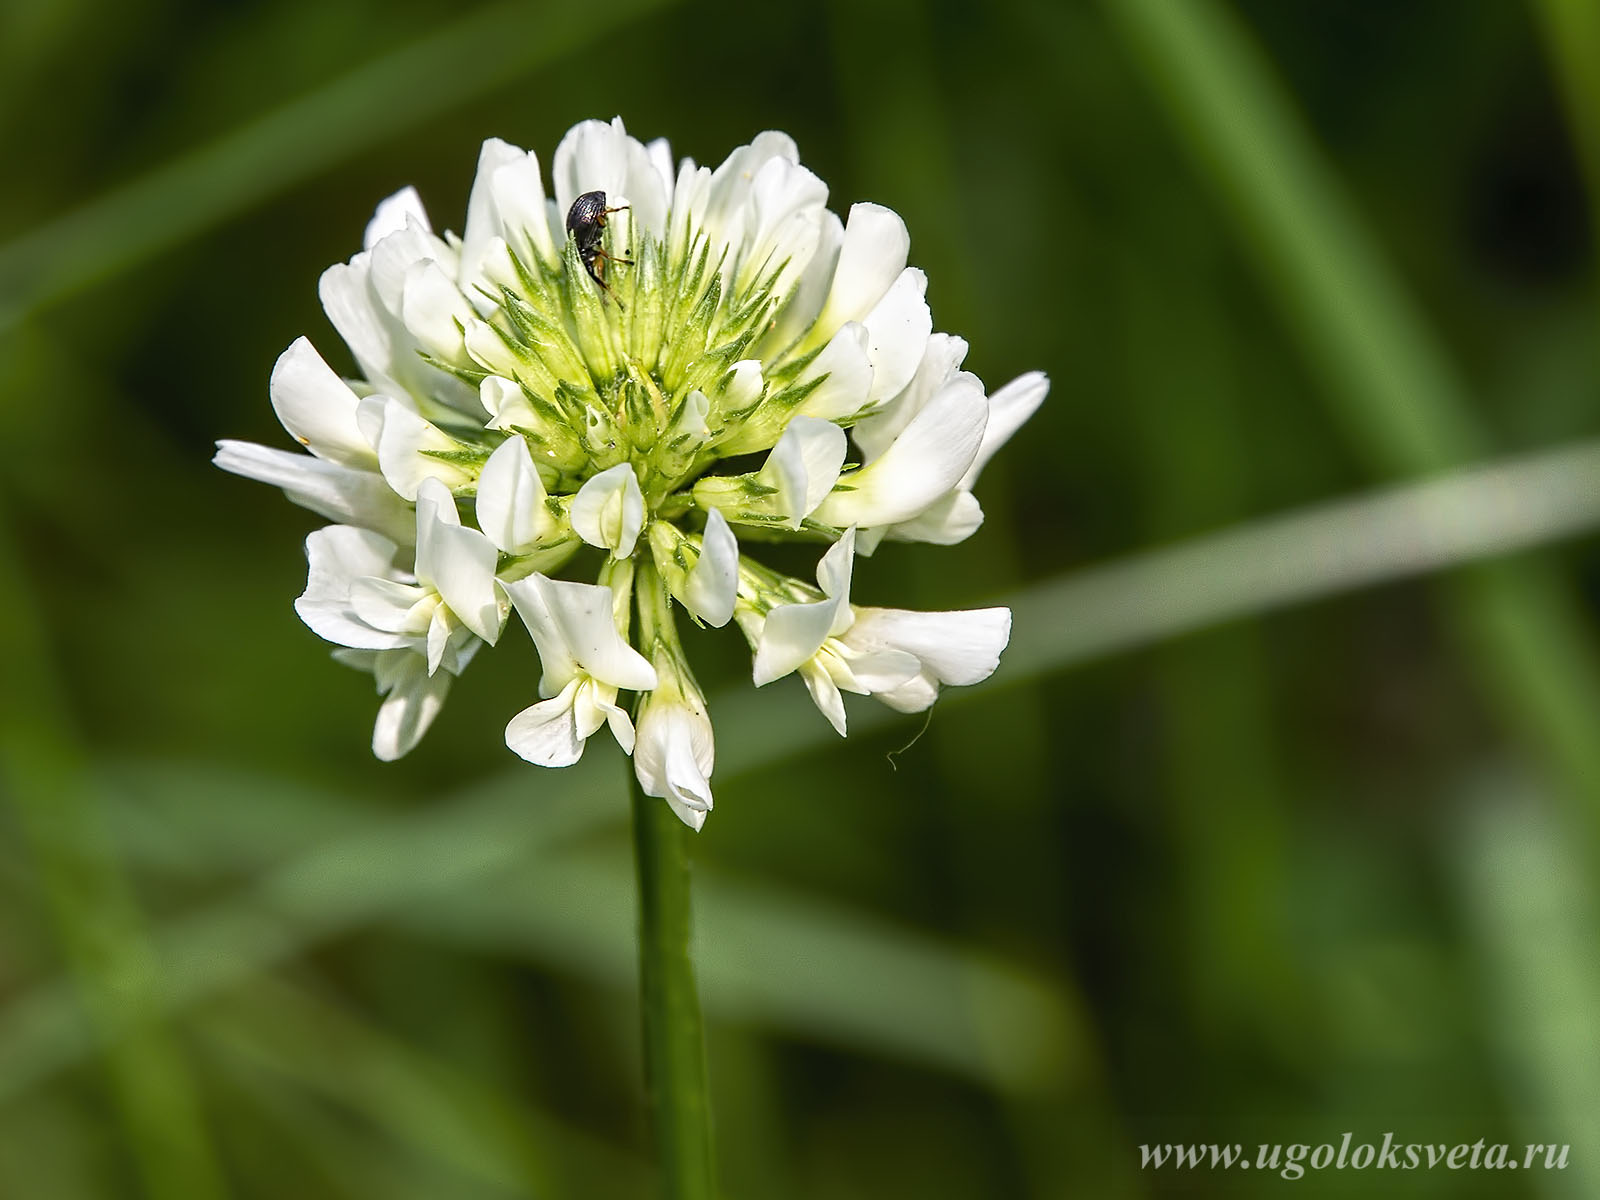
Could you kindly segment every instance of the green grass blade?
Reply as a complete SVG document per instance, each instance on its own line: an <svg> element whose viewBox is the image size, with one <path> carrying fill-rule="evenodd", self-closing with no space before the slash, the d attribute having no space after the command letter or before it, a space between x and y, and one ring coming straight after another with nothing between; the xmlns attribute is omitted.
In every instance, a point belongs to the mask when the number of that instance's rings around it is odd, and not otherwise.
<svg viewBox="0 0 1600 1200"><path fill-rule="evenodd" d="M482 9L137 178L0 247L0 332L32 313L243 213L361 150L508 83L533 68L581 50L658 5L662 0L622 0L602 6L502 4Z"/></svg>
<svg viewBox="0 0 1600 1200"><path fill-rule="evenodd" d="M1536 1172L1536 1185L1543 1196L1581 1198L1600 1194L1600 1068L1593 1050L1595 1022L1600 1019L1600 961L1593 950L1600 941L1596 893L1584 859L1567 840L1557 815L1531 782L1503 771L1478 779L1462 820L1451 832L1459 907L1466 915L1485 980L1486 1034L1500 1062L1518 1128L1527 1139L1572 1146L1566 1170Z"/></svg>
<svg viewBox="0 0 1600 1200"><path fill-rule="evenodd" d="M1318 373L1335 422L1375 471L1388 476L1433 472L1478 457L1489 444L1458 373L1356 215L1263 57L1230 9L1209 0L1102 0L1112 26L1139 62L1186 149L1215 189ZM1511 729L1541 748L1570 795L1586 798L1580 817L1592 829L1600 794L1600 667L1591 636L1561 582L1536 565L1496 564L1471 572L1448 593L1452 621L1478 672L1481 689Z"/></svg>
<svg viewBox="0 0 1600 1200"><path fill-rule="evenodd" d="M12 809L32 859L72 983L58 988L60 1002L82 1013L86 1026L85 1051L103 1045L114 1103L143 1182L150 1196L206 1200L227 1194L191 1077L163 1013L163 966L152 944L136 899L115 855L101 812L102 797L78 743L27 594L27 584L0 514L0 660L6 663L6 684L0 691L0 787Z"/></svg>
<svg viewBox="0 0 1600 1200"><path fill-rule="evenodd" d="M1600 6L1589 0L1534 0L1533 6L1564 98L1578 159L1587 179L1591 217L1591 240L1600 239L1600 77L1596 68L1600 61Z"/></svg>

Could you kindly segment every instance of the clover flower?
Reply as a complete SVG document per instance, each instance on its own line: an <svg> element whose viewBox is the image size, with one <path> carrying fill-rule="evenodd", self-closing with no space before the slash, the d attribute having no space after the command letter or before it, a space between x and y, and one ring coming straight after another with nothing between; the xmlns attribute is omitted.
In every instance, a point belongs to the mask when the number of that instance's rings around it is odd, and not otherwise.
<svg viewBox="0 0 1600 1200"><path fill-rule="evenodd" d="M942 686L977 683L993 672L1010 635L1007 609L928 613L851 605L853 562L888 541L961 542L983 521L972 490L986 461L1043 401L1048 381L1033 371L991 395L962 365L964 341L933 331L923 272L909 266L905 223L888 208L862 202L841 222L787 135L764 132L712 170L630 137L619 120L576 125L554 153L550 195L537 157L494 138L483 145L462 236L437 235L412 188L379 204L359 254L323 274L319 291L326 314L355 357L359 378L343 380L303 337L288 347L271 374L270 397L281 424L308 454L219 441L217 466L280 487L293 501L337 522L308 537L309 579L296 611L343 662L372 672L382 695L373 752L390 761L414 748L476 650L499 639L513 610L532 636L543 667L538 699L508 722L506 744L534 764L568 766L603 725L633 755L639 784L697 830L712 806L713 733L704 697L682 652L674 609L703 626L738 625L753 651L757 687L798 672L823 715L844 734L843 692L870 695L903 712L926 710ZM743 549L790 538L822 546L815 587L762 566ZM618 697L637 695L634 717ZM556 577L580 570L595 582Z"/></svg>

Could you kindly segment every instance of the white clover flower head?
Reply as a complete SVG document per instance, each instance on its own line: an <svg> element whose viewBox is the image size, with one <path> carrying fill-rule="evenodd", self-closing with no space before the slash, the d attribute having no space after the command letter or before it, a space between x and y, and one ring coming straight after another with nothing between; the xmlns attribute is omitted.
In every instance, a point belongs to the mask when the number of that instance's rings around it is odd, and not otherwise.
<svg viewBox="0 0 1600 1200"><path fill-rule="evenodd" d="M494 138L483 145L462 236L437 235L412 188L380 203L358 254L324 273L319 292L327 315L353 355L359 376L343 380L302 337L278 359L269 390L279 421L308 454L220 441L217 466L279 487L295 502L337 522L308 538L309 581L296 610L342 661L372 672L383 696L372 746L387 761L411 750L440 710L450 682L516 611L543 663L538 700L509 721L505 741L518 755L547 767L572 764L603 725L634 758L640 785L697 830L712 807L713 726L676 632L676 608L701 625L737 623L751 645L757 686L798 672L825 717L844 734L843 691L872 695L902 712L926 710L943 686L977 683L993 672L1010 635L1007 609L930 613L851 606L853 561L888 540L959 543L982 523L973 489L983 465L1042 402L1049 383L1033 371L989 396L976 376L961 370L966 343L933 331L923 272L907 265L909 239L902 219L884 206L856 203L842 222L786 134L764 132L713 169L673 160L664 139L641 144L617 120L576 125L557 147L548 184L536 156ZM744 544L795 539L824 546L815 587L769 569L741 551ZM592 583L556 575L587 570ZM637 695L631 718L620 694Z"/></svg>

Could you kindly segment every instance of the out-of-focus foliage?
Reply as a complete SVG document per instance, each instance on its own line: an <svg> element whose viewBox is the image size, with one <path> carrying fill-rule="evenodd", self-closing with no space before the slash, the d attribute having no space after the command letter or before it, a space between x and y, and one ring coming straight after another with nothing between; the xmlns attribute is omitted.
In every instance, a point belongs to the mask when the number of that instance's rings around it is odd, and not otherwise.
<svg viewBox="0 0 1600 1200"><path fill-rule="evenodd" d="M638 1197L650 1186L638 1064L624 763L599 749L567 773L523 767L501 745L503 724L537 685L531 644L481 659L412 757L386 767L365 752L375 698L292 615L311 517L207 464L217 436L282 443L264 395L272 360L301 332L342 360L314 296L318 272L353 252L375 201L409 182L458 230L480 139L494 134L547 153L576 119L612 115L704 162L768 127L791 131L842 209L870 197L906 216L939 328L965 335L990 387L1037 366L1055 380L1048 404L983 477L984 533L956 549L888 545L857 573L857 599L941 608L1016 599L1017 639L995 684L942 702L926 729L862 705L841 744L790 681L752 695L736 638L696 635L720 735L717 820L695 841L701 970L726 1194L763 1200L1279 1194L1277 1174L1140 1170L1141 1143L1374 1142L1572 1142L1567 1171L1343 1173L1333 1182L1399 1196L1589 1196L1600 1186L1600 977L1600 693L1594 643L1600 548L1592 536L1463 568L1459 563L1594 526L1600 363L1594 276L1596 26L1579 3L1026 3L470 5L57 1L0 7L0 766L0 1197ZM1537 452L1532 466L1375 504L1363 493L1469 463ZM1197 534L1188 550L1086 571ZM1330 501L1321 517L1266 519Z"/></svg>

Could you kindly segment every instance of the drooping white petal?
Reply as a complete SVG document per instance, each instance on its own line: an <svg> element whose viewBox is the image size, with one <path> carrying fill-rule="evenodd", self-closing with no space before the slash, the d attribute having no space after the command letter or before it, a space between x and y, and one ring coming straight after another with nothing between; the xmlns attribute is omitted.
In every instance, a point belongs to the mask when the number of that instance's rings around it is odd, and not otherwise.
<svg viewBox="0 0 1600 1200"><path fill-rule="evenodd" d="M586 738L579 736L574 706L577 692L583 681L578 677L573 677L558 694L526 708L513 717L506 727L505 738L508 747L525 760L545 767L563 767L572 765L581 759Z"/></svg>
<svg viewBox="0 0 1600 1200"><path fill-rule="evenodd" d="M817 571L818 584L826 596L848 602L851 585L856 536L856 528L847 528L837 542L820 558Z"/></svg>
<svg viewBox="0 0 1600 1200"><path fill-rule="evenodd" d="M498 557L496 547L485 534L461 525L453 496L436 478L423 479L417 497L417 575L420 582L436 589L446 605L462 623L491 645L498 640L501 622L495 580Z"/></svg>
<svg viewBox="0 0 1600 1200"><path fill-rule="evenodd" d="M837 264L818 322L818 335L827 335L846 322L863 319L881 300L906 266L910 242L904 221L890 209L873 203L857 203L851 207L845 227Z"/></svg>
<svg viewBox="0 0 1600 1200"><path fill-rule="evenodd" d="M407 186L384 200L378 206L364 233L363 250L369 250L379 241L391 233L403 230L406 226L409 218L417 221L424 230L432 230L421 198L413 186Z"/></svg>
<svg viewBox="0 0 1600 1200"><path fill-rule="evenodd" d="M269 387L270 399L282 425L298 442L319 457L360 469L377 469L376 451L363 436L355 419L359 398L325 362L306 338L300 337L281 355L274 366Z"/></svg>
<svg viewBox="0 0 1600 1200"><path fill-rule="evenodd" d="M390 486L405 499L415 501L423 479L436 478L451 488L471 483L474 477L469 468L436 456L460 451L461 447L455 440L393 398L372 395L361 402L358 414L364 428L376 428L379 466Z"/></svg>
<svg viewBox="0 0 1600 1200"><path fill-rule="evenodd" d="M869 332L862 323L850 322L841 327L826 346L801 374L800 381L822 380L797 409L797 414L827 420L851 417L869 404L873 383L873 370L869 357Z"/></svg>
<svg viewBox="0 0 1600 1200"><path fill-rule="evenodd" d="M646 795L665 799L677 817L697 832L714 804L709 780L714 768L714 743L712 726L701 704L691 697L664 699L653 694L641 711L633 757L636 775Z"/></svg>
<svg viewBox="0 0 1600 1200"><path fill-rule="evenodd" d="M374 668L378 677L380 689L388 694L379 709L374 728L372 746L375 757L386 762L398 760L414 748L439 713L450 688L452 675L443 671L430 675L422 656L410 650L380 652L379 665Z"/></svg>
<svg viewBox="0 0 1600 1200"><path fill-rule="evenodd" d="M735 536L726 519L718 509L708 512L700 557L687 571L683 601L688 609L708 625L721 628L732 617L737 596L739 551Z"/></svg>
<svg viewBox="0 0 1600 1200"><path fill-rule="evenodd" d="M509 554L523 554L534 548L555 522L546 507L547 493L535 468L525 439L519 435L512 435L491 454L479 475L476 505L479 526L496 547Z"/></svg>
<svg viewBox="0 0 1600 1200"><path fill-rule="evenodd" d="M972 535L982 524L985 514L973 493L958 489L947 494L921 513L911 519L885 528L888 536L897 541L950 545L959 543Z"/></svg>
<svg viewBox="0 0 1600 1200"><path fill-rule="evenodd" d="M976 458L960 482L961 487L969 490L975 485L982 470L989 460L1036 411L1048 393L1049 379L1043 372L1033 371L1014 379L989 398L990 409L988 420Z"/></svg>
<svg viewBox="0 0 1600 1200"><path fill-rule="evenodd" d="M926 405L881 457L840 479L840 487L814 512L814 518L826 524L870 526L895 524L915 517L955 487L974 459L982 437L989 407L980 387L959 375Z"/></svg>
<svg viewBox="0 0 1600 1200"><path fill-rule="evenodd" d="M788 518L788 529L797 530L804 519L826 498L836 483L848 449L847 437L843 429L828 421L797 415L791 420L757 476L758 483L777 490L771 500L777 511Z"/></svg>
<svg viewBox="0 0 1600 1200"><path fill-rule="evenodd" d="M922 665L918 676L897 688L877 694L880 700L902 711L921 711L934 701L939 685L967 686L991 676L1009 639L1011 616L1007 608L944 612L923 612L865 607L855 609L855 620L840 639L849 647L864 652L898 650L915 656Z"/></svg>
<svg viewBox="0 0 1600 1200"><path fill-rule="evenodd" d="M840 735L845 736L847 732L847 717L840 688L828 672L819 665L809 661L800 667L800 675L815 705Z"/></svg>
<svg viewBox="0 0 1600 1200"><path fill-rule="evenodd" d="M789 674L814 657L829 637L843 631L851 623L851 608L848 601L854 550L855 529L850 529L820 560L817 576L825 598L819 601L776 606L767 614L757 644L753 667L753 680L758 687Z"/></svg>
<svg viewBox="0 0 1600 1200"><path fill-rule="evenodd" d="M454 626L449 615L449 611L445 605L436 602L433 608L426 633L427 669L430 675L437 673L441 668Z"/></svg>
<svg viewBox="0 0 1600 1200"><path fill-rule="evenodd" d="M407 642L403 635L374 628L359 618L351 604L351 584L364 577L386 578L395 572L394 562L400 548L391 540L371 531L336 524L309 534L305 545L309 566L306 590L295 602L296 612L313 633L337 645L374 650L399 648Z"/></svg>
<svg viewBox="0 0 1600 1200"><path fill-rule="evenodd" d="M282 488L290 500L329 519L378 531L399 543L410 544L414 537L414 520L410 509L381 476L303 454L278 450L246 442L221 440L213 463L226 471Z"/></svg>
<svg viewBox="0 0 1600 1200"><path fill-rule="evenodd" d="M887 402L907 386L921 361L932 329L931 313L925 299L926 275L919 269L907 267L863 321L868 337L867 357L874 371L866 402L874 405Z"/></svg>
<svg viewBox="0 0 1600 1200"><path fill-rule="evenodd" d="M625 642L616 625L613 590L607 586L552 579L537 573L524 579L500 583L524 620L537 645L544 672L540 695L551 696L581 672L610 685L634 691L648 690L656 686L656 673L648 661Z"/></svg>
<svg viewBox="0 0 1600 1200"><path fill-rule="evenodd" d="M623 462L592 477L579 489L571 504L570 519L574 530L586 543L612 551L616 558L625 558L631 555L644 521L645 510L643 496L631 464Z"/></svg>

